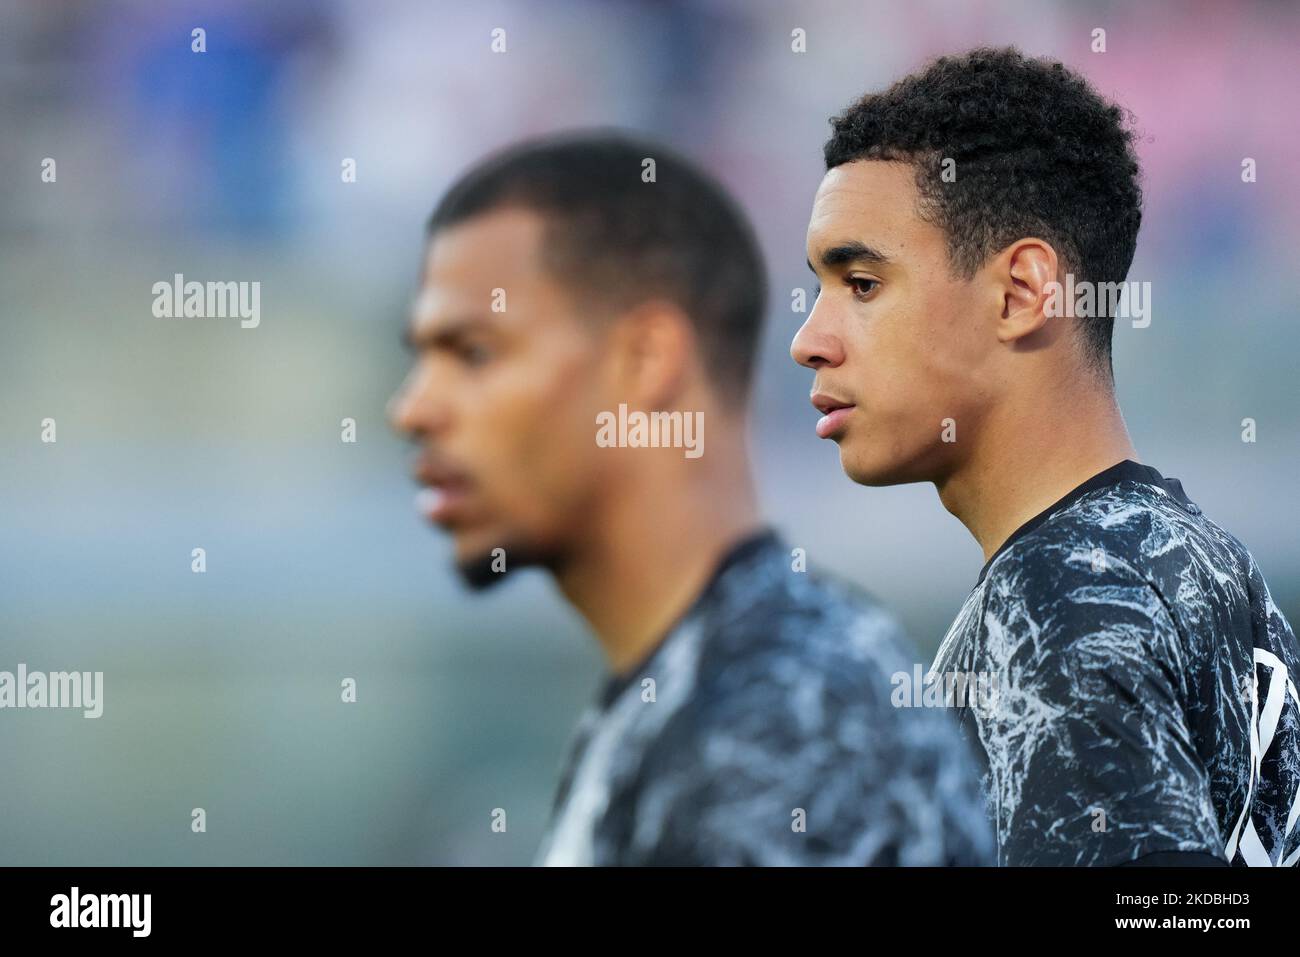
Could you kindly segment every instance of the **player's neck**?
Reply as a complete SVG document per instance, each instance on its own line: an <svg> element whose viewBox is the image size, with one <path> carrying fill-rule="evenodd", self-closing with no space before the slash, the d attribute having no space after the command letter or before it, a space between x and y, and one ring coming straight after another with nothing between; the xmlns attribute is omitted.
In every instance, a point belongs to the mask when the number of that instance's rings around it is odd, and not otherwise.
<svg viewBox="0 0 1300 957"><path fill-rule="evenodd" d="M708 454L697 460L667 464L651 460L667 450L647 450L646 468L601 506L589 526L589 536L571 554L556 576L561 592L591 624L612 671L622 674L645 658L706 587L720 560L740 541L760 528L761 522L741 438L738 449L723 449L720 439L713 439Z"/></svg>
<svg viewBox="0 0 1300 957"><path fill-rule="evenodd" d="M1036 394L1024 393L1016 401L1004 403L986 419L973 448L956 469L937 484L944 506L963 522L982 547L985 561L1021 526L1093 476L1122 461L1138 458L1112 390L1095 388L1040 390Z"/></svg>

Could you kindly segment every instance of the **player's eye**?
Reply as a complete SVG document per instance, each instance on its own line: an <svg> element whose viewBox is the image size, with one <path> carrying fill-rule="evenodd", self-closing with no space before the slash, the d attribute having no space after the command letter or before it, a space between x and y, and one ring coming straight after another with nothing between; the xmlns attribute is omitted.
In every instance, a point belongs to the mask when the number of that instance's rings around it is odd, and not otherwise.
<svg viewBox="0 0 1300 957"><path fill-rule="evenodd" d="M479 343L465 343L458 351L461 359L468 365L474 367L481 366L491 359L492 355L491 350Z"/></svg>
<svg viewBox="0 0 1300 957"><path fill-rule="evenodd" d="M859 299L865 299L880 285L880 281L863 277L855 277L851 276L846 278L846 282L850 287L855 297Z"/></svg>

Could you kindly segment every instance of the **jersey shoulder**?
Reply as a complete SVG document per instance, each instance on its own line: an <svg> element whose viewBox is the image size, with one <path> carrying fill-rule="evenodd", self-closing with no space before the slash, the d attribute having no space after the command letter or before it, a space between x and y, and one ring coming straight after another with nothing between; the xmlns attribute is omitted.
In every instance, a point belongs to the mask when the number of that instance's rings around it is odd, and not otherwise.
<svg viewBox="0 0 1300 957"><path fill-rule="evenodd" d="M698 620L701 647L694 688L648 748L638 780L638 828L655 836L654 853L668 857L698 854L722 863L984 863L992 850L970 755L947 716L936 712L906 712L889 704L893 676L919 662L895 620L864 592L815 572L793 571L783 557L748 577L746 585L756 587L748 604L733 592Z"/></svg>

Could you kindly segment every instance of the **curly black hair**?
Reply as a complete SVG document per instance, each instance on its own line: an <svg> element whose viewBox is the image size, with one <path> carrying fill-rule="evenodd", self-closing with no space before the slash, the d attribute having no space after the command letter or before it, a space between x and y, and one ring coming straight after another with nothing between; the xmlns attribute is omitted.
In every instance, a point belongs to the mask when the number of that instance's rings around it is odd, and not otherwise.
<svg viewBox="0 0 1300 957"><path fill-rule="evenodd" d="M830 121L833 133L823 149L827 170L860 159L905 161L914 165L924 218L946 231L950 262L956 274L968 279L989 257L1020 237L1035 236L1049 241L1074 279L1096 283L1123 281L1132 262L1141 219L1140 172L1124 110L1100 97L1081 76L1055 61L1027 57L1015 48L979 48L957 56L943 56L879 94L868 94ZM1080 321L1088 354L1109 372L1113 316ZM945 159L955 160L955 179L945 183L941 174Z"/></svg>

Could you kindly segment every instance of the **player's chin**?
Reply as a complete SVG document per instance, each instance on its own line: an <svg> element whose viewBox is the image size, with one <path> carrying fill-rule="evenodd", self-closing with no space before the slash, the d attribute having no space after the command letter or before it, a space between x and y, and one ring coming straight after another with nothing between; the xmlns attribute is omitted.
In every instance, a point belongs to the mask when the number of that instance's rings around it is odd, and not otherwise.
<svg viewBox="0 0 1300 957"><path fill-rule="evenodd" d="M509 550L503 543L491 544L487 536L477 535L471 538L457 536L454 555L456 571L465 584L476 590L490 587L504 578L510 569L511 564Z"/></svg>
<svg viewBox="0 0 1300 957"><path fill-rule="evenodd" d="M841 465L846 475L854 482L861 485L876 487L893 485L911 481L904 473L903 463L882 454L881 449L868 445L865 449L857 443L848 444L842 442L840 446Z"/></svg>
<svg viewBox="0 0 1300 957"><path fill-rule="evenodd" d="M455 534L454 560L457 571L465 584L476 590L489 587L501 581L514 571L531 566L551 567L550 552L535 545L533 536L523 534L500 523L493 523L459 528Z"/></svg>

